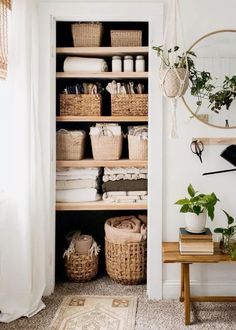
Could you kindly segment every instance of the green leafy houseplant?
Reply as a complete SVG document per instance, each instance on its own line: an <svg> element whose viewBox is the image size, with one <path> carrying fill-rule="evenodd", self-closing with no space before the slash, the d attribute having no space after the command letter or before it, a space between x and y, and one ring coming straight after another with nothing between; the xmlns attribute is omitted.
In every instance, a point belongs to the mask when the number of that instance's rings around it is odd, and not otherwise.
<svg viewBox="0 0 236 330"><path fill-rule="evenodd" d="M181 206L180 211L182 213L193 213L197 215L198 215L206 211L211 220L215 219L214 218L214 214L215 206L216 204L219 200L213 191L211 194L205 194L199 193L195 190L191 184L190 184L187 189L188 190L189 198L186 197L175 202L176 205L180 205Z"/></svg>
<svg viewBox="0 0 236 330"><path fill-rule="evenodd" d="M227 218L227 227L219 227L214 229L214 232L222 234L222 237L220 243L220 248L224 254L225 253L229 254L234 258L236 258L236 243L231 241L233 237L236 233L236 225L234 225L234 218L230 215L224 210L222 210L226 216Z"/></svg>

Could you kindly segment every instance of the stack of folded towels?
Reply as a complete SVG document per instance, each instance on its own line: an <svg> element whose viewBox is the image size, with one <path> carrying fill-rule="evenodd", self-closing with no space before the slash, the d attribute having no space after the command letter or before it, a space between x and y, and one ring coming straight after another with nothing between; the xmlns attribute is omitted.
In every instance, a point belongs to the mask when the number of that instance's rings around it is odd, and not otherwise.
<svg viewBox="0 0 236 330"><path fill-rule="evenodd" d="M109 168L105 167L104 170L102 190L103 188L103 200L108 202L119 203L126 203L141 202L147 199L147 168Z"/></svg>
<svg viewBox="0 0 236 330"><path fill-rule="evenodd" d="M101 170L100 168L68 168L64 169L58 169L56 176L56 202L83 202L96 201L101 199L101 195L98 194L100 178Z"/></svg>
<svg viewBox="0 0 236 330"><path fill-rule="evenodd" d="M139 215L137 216L124 216L107 219L105 226L105 231L106 239L114 243L124 243L139 242L147 240L147 217L144 215Z"/></svg>

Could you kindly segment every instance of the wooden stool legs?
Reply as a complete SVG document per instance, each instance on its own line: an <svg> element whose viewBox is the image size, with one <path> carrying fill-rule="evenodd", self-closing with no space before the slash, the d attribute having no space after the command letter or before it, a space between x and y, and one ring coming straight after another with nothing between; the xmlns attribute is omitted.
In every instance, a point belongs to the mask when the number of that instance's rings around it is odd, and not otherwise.
<svg viewBox="0 0 236 330"><path fill-rule="evenodd" d="M180 301L183 302L184 300L185 316L185 325L190 325L190 288L189 269L189 264L187 263L181 263L181 282L180 297Z"/></svg>

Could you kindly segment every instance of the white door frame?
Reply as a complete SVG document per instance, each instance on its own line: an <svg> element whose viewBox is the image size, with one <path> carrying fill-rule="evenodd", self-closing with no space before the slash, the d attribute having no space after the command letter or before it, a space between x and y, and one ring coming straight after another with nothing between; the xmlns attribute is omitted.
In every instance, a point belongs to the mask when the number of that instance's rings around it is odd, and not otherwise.
<svg viewBox="0 0 236 330"><path fill-rule="evenodd" d="M39 56L40 62L40 124L42 143L44 165L45 183L47 188L48 234L45 240L47 255L47 279L45 295L49 295L53 292L55 283L55 172L56 168L55 135L56 110L55 97L56 82L55 77L56 72L55 43L55 24L57 20L62 21L147 21L149 24L149 46L162 44L163 5L159 3L148 2L142 3L138 2L126 3L113 3L70 2L66 1L62 2L50 2L40 3L39 13L40 23L40 52ZM156 299L162 299L162 206L163 201L162 194L162 148L163 136L162 95L158 85L158 72L159 61L150 46L149 59L149 152L149 158L148 163L149 171L148 190L149 188L148 207L148 256L147 279L147 293L149 298Z"/></svg>

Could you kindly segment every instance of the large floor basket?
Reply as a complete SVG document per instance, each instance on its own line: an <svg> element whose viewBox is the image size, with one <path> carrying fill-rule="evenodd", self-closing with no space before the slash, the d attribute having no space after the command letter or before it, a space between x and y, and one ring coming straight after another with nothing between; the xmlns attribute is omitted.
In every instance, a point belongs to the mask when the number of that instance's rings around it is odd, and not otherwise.
<svg viewBox="0 0 236 330"><path fill-rule="evenodd" d="M108 275L114 280L119 283L131 285L132 284L138 284L144 282L146 279L147 248L147 242L143 241L135 243L114 243L106 239L105 240L105 248L106 268Z"/></svg>

